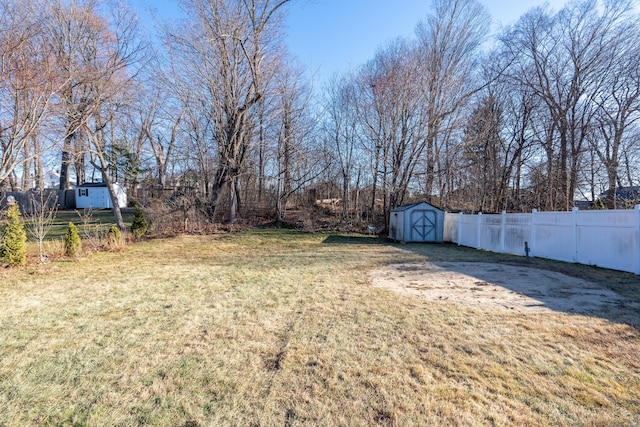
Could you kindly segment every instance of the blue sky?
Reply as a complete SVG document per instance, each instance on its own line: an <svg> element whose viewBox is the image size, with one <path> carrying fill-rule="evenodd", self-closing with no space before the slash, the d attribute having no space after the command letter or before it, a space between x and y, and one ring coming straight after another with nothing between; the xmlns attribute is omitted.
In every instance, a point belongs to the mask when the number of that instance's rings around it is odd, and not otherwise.
<svg viewBox="0 0 640 427"><path fill-rule="evenodd" d="M290 7L288 37L290 49L304 65L317 72L321 81L333 74L364 63L373 57L377 49L387 41L400 36L411 37L418 22L424 19L430 11L431 0L307 0ZM494 31L505 25L511 24L532 7L544 4L544 0L480 0L494 20L493 27ZM564 5L565 0L555 0L547 2L555 11Z"/></svg>
<svg viewBox="0 0 640 427"><path fill-rule="evenodd" d="M293 2L289 9L287 36L288 44L291 51L307 69L315 74L320 83L333 74L362 64L373 57L375 51L387 41L400 36L409 37L413 35L416 24L426 16L430 10L431 0L299 0ZM493 31L512 23L532 7L544 4L545 0L479 0L487 9L494 20ZM162 19L167 19L179 13L176 0L130 0L147 23L148 9L154 9ZM565 4L567 0L551 0L547 2L555 11Z"/></svg>

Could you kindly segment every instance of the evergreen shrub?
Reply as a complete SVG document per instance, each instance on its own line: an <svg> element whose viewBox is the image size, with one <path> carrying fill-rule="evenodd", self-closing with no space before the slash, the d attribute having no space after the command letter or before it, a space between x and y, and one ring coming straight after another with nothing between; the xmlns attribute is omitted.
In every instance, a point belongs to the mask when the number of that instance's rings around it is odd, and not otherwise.
<svg viewBox="0 0 640 427"><path fill-rule="evenodd" d="M148 229L148 223L143 212L141 208L136 207L134 212L134 216L133 221L131 226L131 230L137 240L144 235Z"/></svg>
<svg viewBox="0 0 640 427"><path fill-rule="evenodd" d="M71 222L69 222L68 227L67 233L64 237L64 247L65 255L69 257L76 258L80 257L82 250L82 245L81 240L79 236L77 227Z"/></svg>
<svg viewBox="0 0 640 427"><path fill-rule="evenodd" d="M3 228L1 235L0 246L0 258L4 259L11 266L26 265L26 246L27 238L24 223L22 219L18 205L15 204L10 206L7 212L7 223Z"/></svg>

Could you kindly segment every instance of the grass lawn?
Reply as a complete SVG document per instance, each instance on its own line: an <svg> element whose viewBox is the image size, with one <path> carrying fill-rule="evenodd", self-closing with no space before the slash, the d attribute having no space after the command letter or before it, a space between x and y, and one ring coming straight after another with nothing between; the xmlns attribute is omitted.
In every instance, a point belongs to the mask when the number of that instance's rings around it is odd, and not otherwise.
<svg viewBox="0 0 640 427"><path fill-rule="evenodd" d="M66 233L69 222L73 222L77 227L88 227L87 233L97 231L102 233L106 233L112 225L116 225L114 215L111 209L103 209L101 210L72 210L58 211L54 220L50 231L45 238L48 240L60 240ZM132 209L124 209L122 213L124 221L127 225L131 224L133 217Z"/></svg>
<svg viewBox="0 0 640 427"><path fill-rule="evenodd" d="M0 271L0 426L51 425L269 426L456 425L548 425L621 426L640 425L640 330L621 320L640 321L638 312L594 317L560 312L534 315L474 309L446 303L431 303L370 286L367 271L392 262L429 260L527 263L519 258L444 245L396 245L380 243L375 239L269 230L148 241L128 246L124 252L97 252L76 262L66 261ZM640 298L640 283L635 275L533 259L530 265L589 277L636 301Z"/></svg>

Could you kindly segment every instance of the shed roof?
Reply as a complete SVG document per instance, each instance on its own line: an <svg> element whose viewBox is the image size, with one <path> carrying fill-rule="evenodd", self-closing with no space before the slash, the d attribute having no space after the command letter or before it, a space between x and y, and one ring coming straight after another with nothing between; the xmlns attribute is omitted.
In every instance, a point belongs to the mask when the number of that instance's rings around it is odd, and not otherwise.
<svg viewBox="0 0 640 427"><path fill-rule="evenodd" d="M107 187L107 184L103 182L98 182L94 183L84 183L76 187L79 188L84 188Z"/></svg>
<svg viewBox="0 0 640 427"><path fill-rule="evenodd" d="M428 203L423 201L424 202L419 202L402 205L392 209L392 212L397 211L406 211L422 204L428 205L429 206L433 208L433 209L440 210L440 209Z"/></svg>

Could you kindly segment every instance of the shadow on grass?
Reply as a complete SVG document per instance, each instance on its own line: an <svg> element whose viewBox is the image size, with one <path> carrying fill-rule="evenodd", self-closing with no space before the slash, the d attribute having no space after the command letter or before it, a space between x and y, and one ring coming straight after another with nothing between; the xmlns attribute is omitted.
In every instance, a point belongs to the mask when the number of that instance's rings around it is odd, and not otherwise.
<svg viewBox="0 0 640 427"><path fill-rule="evenodd" d="M585 265L569 263L539 258L529 258L508 254L502 254L465 247L450 243L417 243L399 244L377 236L341 235L330 235L322 242L328 244L357 245L385 245L421 257L430 262L463 263L484 263L513 266L522 269L522 274L532 277L544 275L544 271L559 273L588 282L584 287L567 289L565 285L552 283L548 287L546 292L521 282L512 284L505 280L501 280L499 285L515 293L519 293L538 301L541 305L558 312L587 314L620 323L625 323L640 327L640 277L634 274ZM584 310L566 305L562 299L571 297L580 300L593 300L595 305L601 307L593 309L585 302ZM496 281L496 271L488 274L479 274L477 278L479 283ZM446 269L466 275L465 270L459 269L453 264ZM614 301L607 298L608 291L612 291L620 297Z"/></svg>
<svg viewBox="0 0 640 427"><path fill-rule="evenodd" d="M375 235L329 235L324 239L322 243L327 244L357 245L376 244L380 245L386 243L386 239L379 237Z"/></svg>

